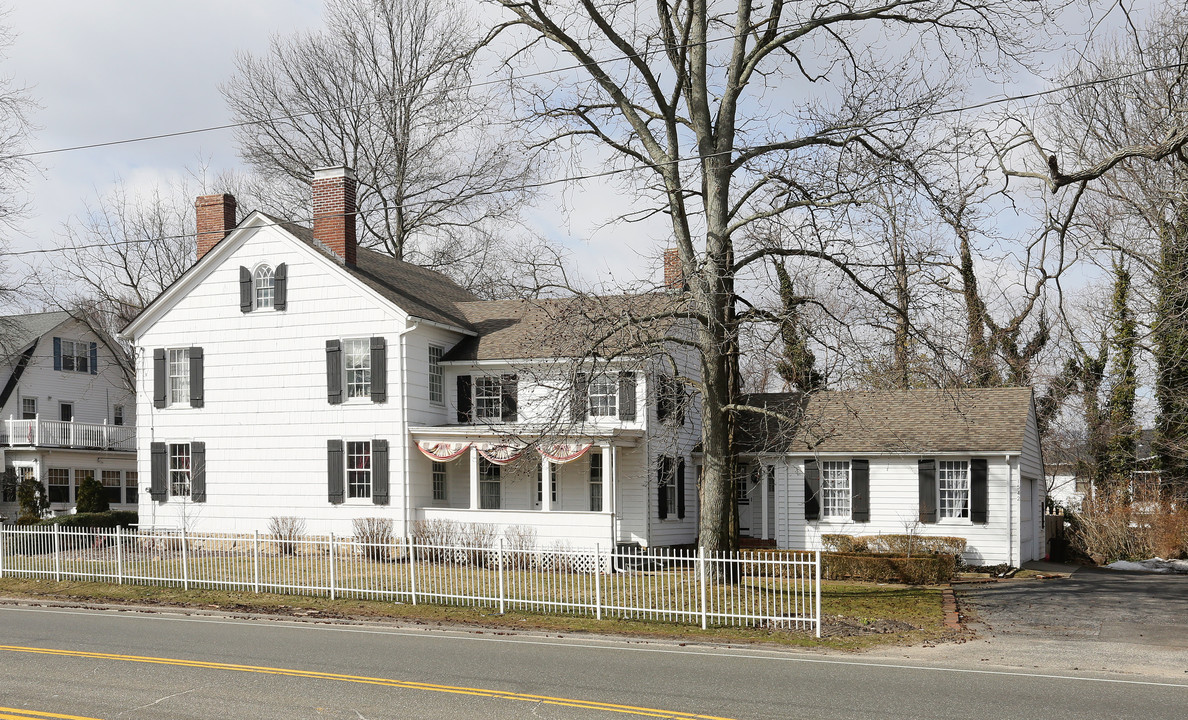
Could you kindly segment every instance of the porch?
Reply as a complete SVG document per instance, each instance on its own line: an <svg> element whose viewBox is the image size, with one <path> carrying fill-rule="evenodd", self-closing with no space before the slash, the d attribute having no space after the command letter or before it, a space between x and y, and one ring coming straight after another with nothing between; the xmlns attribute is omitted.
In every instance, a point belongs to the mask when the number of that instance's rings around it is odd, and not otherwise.
<svg viewBox="0 0 1188 720"><path fill-rule="evenodd" d="M38 417L33 419L17 419L10 417L3 421L3 433L0 437L0 444L11 447L43 447L111 450L136 452L136 426L47 420Z"/></svg>
<svg viewBox="0 0 1188 720"><path fill-rule="evenodd" d="M506 539L515 537L519 543L544 547L561 545L589 548L599 545L610 549L624 532L616 507L622 455L634 453L639 437L612 431L600 436L557 438L508 438L473 426L413 428L412 433L421 458L414 457L410 488L413 521L455 528L467 525L482 525Z"/></svg>

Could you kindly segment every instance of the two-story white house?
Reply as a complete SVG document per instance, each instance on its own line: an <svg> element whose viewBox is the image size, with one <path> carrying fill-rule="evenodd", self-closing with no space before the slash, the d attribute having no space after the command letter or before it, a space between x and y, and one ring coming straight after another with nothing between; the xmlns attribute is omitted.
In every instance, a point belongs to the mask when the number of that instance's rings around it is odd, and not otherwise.
<svg viewBox="0 0 1188 720"><path fill-rule="evenodd" d="M66 311L0 317L0 360L5 381L0 393L0 451L5 469L14 471L17 481L30 477L39 479L47 488L52 511L59 514L72 511L80 482L92 478L102 481L108 501L114 509L136 509L138 503L135 446L135 403L131 387L105 340ZM7 484L0 495L0 515L10 521L18 516L15 487Z"/></svg>
<svg viewBox="0 0 1188 720"><path fill-rule="evenodd" d="M426 522L480 523L506 532L530 528L539 543L672 545L694 541L697 511L692 450L699 432L698 402L673 378L690 371L688 355L677 345L663 352L626 334L590 344L606 324L637 310L680 300L676 292L583 303L574 300L482 301L440 274L357 246L355 234L355 181L349 169L319 169L313 184L314 227L304 228L254 211L237 224L234 198L226 194L198 198L198 262L123 331L136 347L140 470L151 482L140 500L140 525L213 531L264 531L273 517L301 517L310 533L351 533L355 518L388 518L401 535Z"/></svg>

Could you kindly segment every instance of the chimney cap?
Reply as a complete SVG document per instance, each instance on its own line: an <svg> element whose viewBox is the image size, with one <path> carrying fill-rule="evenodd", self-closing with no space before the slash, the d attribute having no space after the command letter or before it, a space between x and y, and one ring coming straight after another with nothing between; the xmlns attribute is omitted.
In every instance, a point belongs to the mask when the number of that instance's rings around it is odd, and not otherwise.
<svg viewBox="0 0 1188 720"><path fill-rule="evenodd" d="M355 173L350 167L343 165L338 165L334 166L330 166L314 169L313 180L329 179L342 177L353 180L355 179Z"/></svg>

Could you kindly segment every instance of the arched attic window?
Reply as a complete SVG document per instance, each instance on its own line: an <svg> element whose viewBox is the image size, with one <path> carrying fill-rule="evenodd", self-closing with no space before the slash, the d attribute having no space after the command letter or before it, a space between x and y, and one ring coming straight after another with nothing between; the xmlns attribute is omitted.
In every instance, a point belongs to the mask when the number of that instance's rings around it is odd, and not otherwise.
<svg viewBox="0 0 1188 720"><path fill-rule="evenodd" d="M253 274L254 309L270 309L274 308L275 290L275 281L273 268L265 264L258 267Z"/></svg>

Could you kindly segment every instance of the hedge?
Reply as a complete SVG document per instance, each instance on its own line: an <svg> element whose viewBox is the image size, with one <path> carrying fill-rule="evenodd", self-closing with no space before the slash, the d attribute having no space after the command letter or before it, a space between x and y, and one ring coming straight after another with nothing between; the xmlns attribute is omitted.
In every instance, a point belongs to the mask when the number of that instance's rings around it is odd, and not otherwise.
<svg viewBox="0 0 1188 720"><path fill-rule="evenodd" d="M860 553L822 553L822 575L824 579L838 580L843 579L857 579L890 582L899 582L916 585L945 583L951 580L957 569L956 557L949 554L940 554L910 557L888 554Z"/></svg>
<svg viewBox="0 0 1188 720"><path fill-rule="evenodd" d="M967 544L966 538L946 536L926 536L902 534L887 534L860 536L852 536L841 534L822 534L822 541L826 550L841 553L885 553L901 556L944 554L960 557L964 552Z"/></svg>
<svg viewBox="0 0 1188 720"><path fill-rule="evenodd" d="M129 527L138 523L138 513L134 511L110 511L101 513L78 513L59 516L39 521L38 525L60 525L66 527L99 528Z"/></svg>

